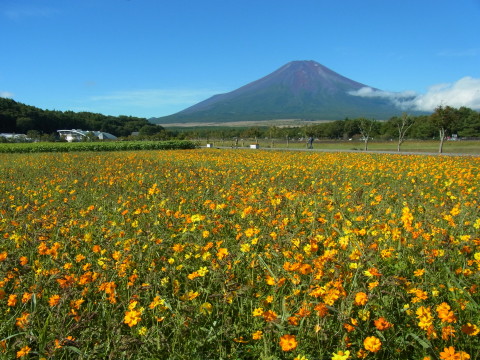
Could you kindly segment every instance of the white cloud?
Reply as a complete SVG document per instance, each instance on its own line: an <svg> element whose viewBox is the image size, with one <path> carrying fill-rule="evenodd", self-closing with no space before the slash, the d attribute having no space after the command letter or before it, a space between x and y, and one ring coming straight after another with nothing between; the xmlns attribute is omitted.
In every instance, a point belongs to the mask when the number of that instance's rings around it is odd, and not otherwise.
<svg viewBox="0 0 480 360"><path fill-rule="evenodd" d="M348 92L350 95L362 97L375 98L384 98L389 100L396 106L404 110L408 110L412 106L411 103L418 95L414 91L394 92L383 91L370 88L371 87L364 87L358 90Z"/></svg>
<svg viewBox="0 0 480 360"><path fill-rule="evenodd" d="M469 77L464 77L454 83L439 84L431 86L425 94L419 94L409 91L399 93L395 92L389 92L376 90L366 87L348 93L352 95L363 97L371 97L388 98L398 107L404 110L433 111L437 107L441 105L447 105L458 108L463 106L477 110L480 110L480 79Z"/></svg>
<svg viewBox="0 0 480 360"><path fill-rule="evenodd" d="M14 94L6 91L0 91L0 97L3 98L13 98Z"/></svg>
<svg viewBox="0 0 480 360"><path fill-rule="evenodd" d="M427 93L416 97L413 104L416 109L420 110L431 111L440 105L448 105L454 107L458 107L465 106L476 110L480 110L480 79L476 79L471 77L465 77L452 84L442 84L433 86L428 89Z"/></svg>

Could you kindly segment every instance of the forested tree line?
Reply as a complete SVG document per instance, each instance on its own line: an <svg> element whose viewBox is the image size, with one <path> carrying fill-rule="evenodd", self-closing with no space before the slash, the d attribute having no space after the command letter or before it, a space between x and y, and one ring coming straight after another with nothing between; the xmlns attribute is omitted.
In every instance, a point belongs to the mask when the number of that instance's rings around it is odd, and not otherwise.
<svg viewBox="0 0 480 360"><path fill-rule="evenodd" d="M463 107L457 108L439 106L431 115L411 116L406 113L401 116L393 117L386 121L376 121L372 119L359 118L339 120L296 127L260 127L211 129L207 127L184 131L178 130L176 136L185 138L228 139L234 137L249 138L298 139L312 136L318 139L342 139L346 140L355 137L364 137L366 128L370 137L387 140L399 140L399 131L401 131L404 139L438 139L442 135L446 137L456 134L460 138L480 138L480 113L469 108ZM442 127L445 131L443 133L439 132Z"/></svg>
<svg viewBox="0 0 480 360"><path fill-rule="evenodd" d="M77 129L108 132L118 137L130 136L134 132L141 132L148 135L153 135L163 130L163 128L150 123L147 119L129 116L109 116L96 113L86 112L61 111L53 110L44 110L28 105L23 104L7 98L0 98L0 132L9 133L21 133L26 134L33 131L42 134L56 134L59 129Z"/></svg>
<svg viewBox="0 0 480 360"><path fill-rule="evenodd" d="M224 139L239 138L300 139L312 136L318 139L349 139L355 137L363 138L367 141L371 138L389 140L398 140L399 146L406 139L443 139L454 134L461 138L480 138L480 113L467 107L454 108L449 106L438 106L431 115L412 116L406 113L401 116L393 117L386 121L376 121L372 119L360 118L339 120L321 123L313 123L295 127L261 127L255 126L240 128L224 126L219 128L205 127L191 128L187 130L172 130L166 131L163 127L150 123L147 119L129 116L109 116L97 113L49 110L44 110L5 98L0 98L0 132L25 134L34 132L38 134L56 134L59 129L77 129L108 132L118 137L128 137L135 132L140 132L140 138L163 139L171 138L188 139Z"/></svg>

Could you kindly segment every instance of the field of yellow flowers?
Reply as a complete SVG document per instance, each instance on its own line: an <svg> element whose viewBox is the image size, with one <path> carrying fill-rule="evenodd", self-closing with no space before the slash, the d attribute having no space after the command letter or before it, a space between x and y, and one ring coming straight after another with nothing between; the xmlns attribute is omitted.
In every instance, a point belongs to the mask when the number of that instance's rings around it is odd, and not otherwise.
<svg viewBox="0 0 480 360"><path fill-rule="evenodd" d="M164 151L16 154L0 154L0 359L74 359L380 359L480 359L480 157L450 157L349 153L274 152L242 150L196 149Z"/></svg>

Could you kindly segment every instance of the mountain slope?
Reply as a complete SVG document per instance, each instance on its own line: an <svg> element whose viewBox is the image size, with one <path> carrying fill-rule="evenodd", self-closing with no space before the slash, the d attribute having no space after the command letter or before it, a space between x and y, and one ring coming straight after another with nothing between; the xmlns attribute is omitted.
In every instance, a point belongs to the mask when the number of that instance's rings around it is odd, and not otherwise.
<svg viewBox="0 0 480 360"><path fill-rule="evenodd" d="M368 86L347 78L314 61L293 61L283 66L271 74L228 93L216 95L173 115L149 120L158 123L189 122L226 122L256 120L283 119L333 120L348 117L366 117L380 119L385 119L402 112L386 99L361 97L350 95L349 92Z"/></svg>

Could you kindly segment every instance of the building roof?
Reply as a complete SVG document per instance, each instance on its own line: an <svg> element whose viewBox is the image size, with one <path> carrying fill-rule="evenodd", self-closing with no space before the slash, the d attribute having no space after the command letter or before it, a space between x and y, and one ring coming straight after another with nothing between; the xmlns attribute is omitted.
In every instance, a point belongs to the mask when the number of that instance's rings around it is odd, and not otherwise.
<svg viewBox="0 0 480 360"><path fill-rule="evenodd" d="M79 129L72 129L68 130L66 129L64 130L56 130L61 134L68 134L80 136L85 137L90 133L91 133L96 137L100 139L106 139L113 140L118 138L112 134L106 132L98 131L86 131Z"/></svg>

